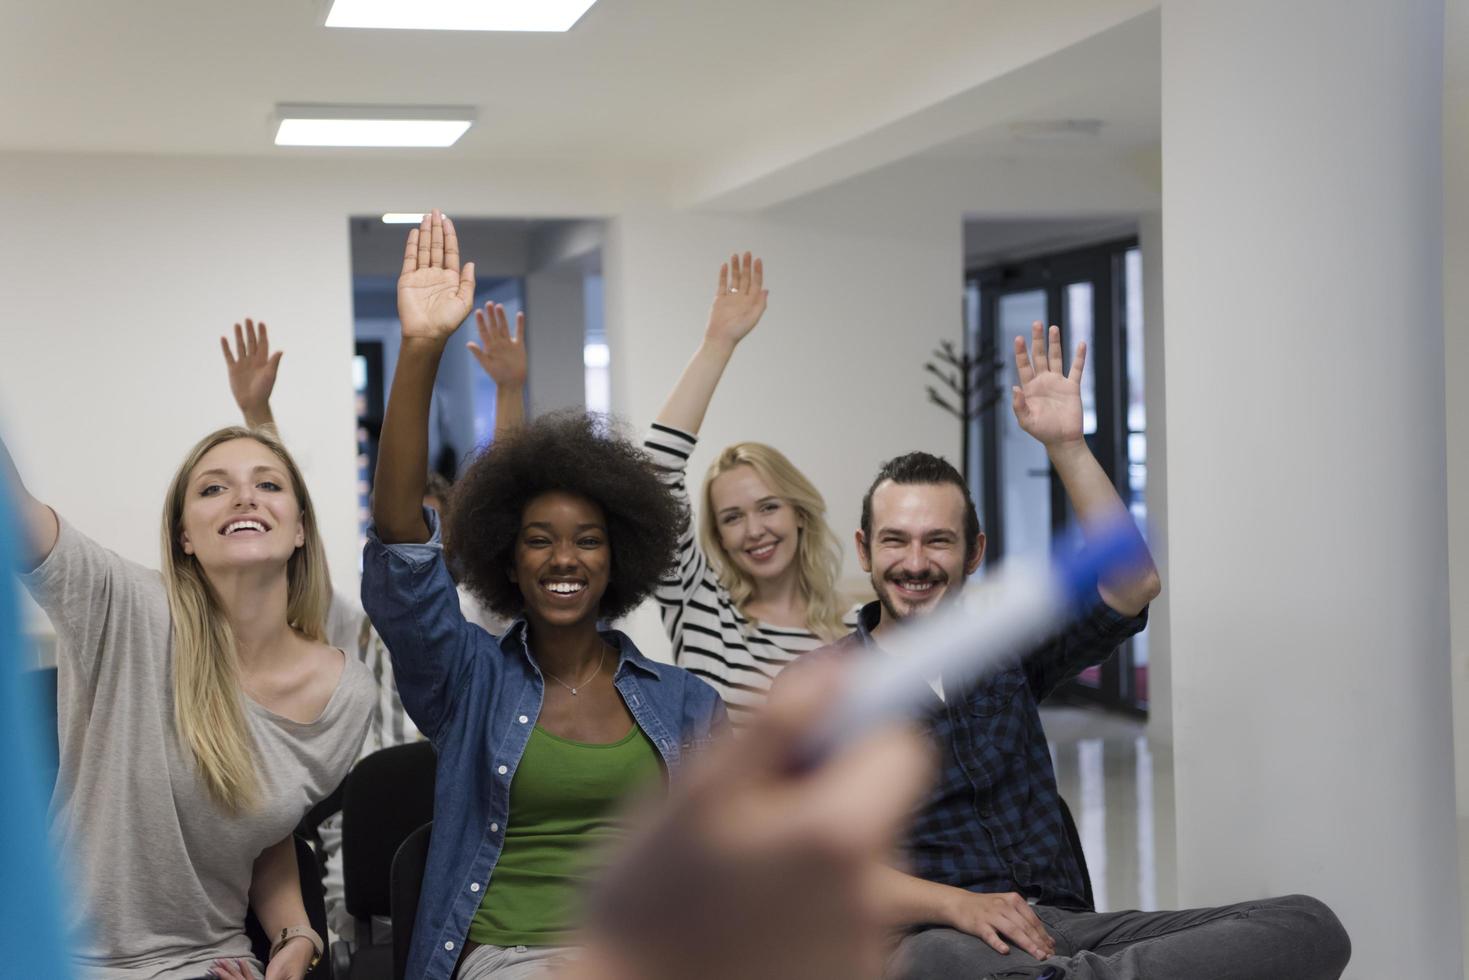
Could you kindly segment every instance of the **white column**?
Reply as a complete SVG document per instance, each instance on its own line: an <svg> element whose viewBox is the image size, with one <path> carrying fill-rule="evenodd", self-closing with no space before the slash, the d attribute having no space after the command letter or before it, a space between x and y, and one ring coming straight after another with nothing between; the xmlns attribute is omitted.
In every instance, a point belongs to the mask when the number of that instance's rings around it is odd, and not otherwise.
<svg viewBox="0 0 1469 980"><path fill-rule="evenodd" d="M1348 978L1460 976L1461 956L1454 812L1447 580L1442 225L1443 0L1163 0L1162 69L1169 579L1180 892L1184 904L1211 903L1281 892L1309 891L1336 908L1355 942Z"/></svg>
<svg viewBox="0 0 1469 980"><path fill-rule="evenodd" d="M1165 341L1166 331L1163 316L1163 224L1161 212L1153 211L1138 216L1139 246L1142 258L1144 367L1148 475L1146 493L1151 550L1165 582L1168 576L1167 521L1167 453ZM1170 641L1170 593L1166 591L1149 608L1149 697L1148 736L1157 746L1171 746L1173 723Z"/></svg>
<svg viewBox="0 0 1469 980"><path fill-rule="evenodd" d="M1449 500L1469 500L1469 387L1452 382L1462 374L1458 367L1469 362L1469 247L1469 0L1451 0L1446 4L1444 140L1445 189L1444 218L1446 416ZM1450 592L1457 786L1457 806L1460 843L1461 914L1469 911L1464 892L1469 879L1469 785L1469 514L1462 506L1451 508L1448 515Z"/></svg>

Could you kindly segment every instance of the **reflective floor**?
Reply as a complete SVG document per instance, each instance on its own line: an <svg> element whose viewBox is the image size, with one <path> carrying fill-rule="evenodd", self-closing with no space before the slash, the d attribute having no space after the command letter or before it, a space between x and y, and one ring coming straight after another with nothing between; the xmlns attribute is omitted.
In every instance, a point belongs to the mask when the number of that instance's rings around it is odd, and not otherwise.
<svg viewBox="0 0 1469 980"><path fill-rule="evenodd" d="M1131 908L1146 910L1177 907L1175 821L1171 755L1168 749L1149 745L1143 722L1097 710L1077 708L1044 708L1042 713L1061 792L1073 811L1083 843L1098 910L1109 911ZM1458 828L1465 963L1469 965L1469 818L1460 818Z"/></svg>
<svg viewBox="0 0 1469 980"><path fill-rule="evenodd" d="M1149 746L1144 722L1094 709L1074 708L1045 708L1042 714L1062 795L1072 809L1082 841L1098 910L1177 908L1172 761L1165 749Z"/></svg>

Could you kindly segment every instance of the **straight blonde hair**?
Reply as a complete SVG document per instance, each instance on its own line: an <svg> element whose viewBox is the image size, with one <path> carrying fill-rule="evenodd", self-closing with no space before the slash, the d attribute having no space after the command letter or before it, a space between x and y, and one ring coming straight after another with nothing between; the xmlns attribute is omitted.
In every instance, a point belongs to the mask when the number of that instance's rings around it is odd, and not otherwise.
<svg viewBox="0 0 1469 980"><path fill-rule="evenodd" d="M166 496L162 525L162 572L172 620L173 656L173 696L176 721L182 741L189 747L210 794L227 810L238 813L254 805L260 794L254 743L247 724L242 700L236 639L220 602L197 559L183 550L182 516L190 475L205 455L219 445L238 439L253 439L277 457L288 474L301 514L305 540L287 562L288 592L287 620L291 628L308 639L322 642L331 593L326 560L310 498L298 467L274 433L260 428L228 427L209 434L194 446L174 476Z"/></svg>
<svg viewBox="0 0 1469 980"><path fill-rule="evenodd" d="M836 587L841 567L841 550L825 519L826 505L817 488L778 450L764 443L742 442L726 447L709 467L704 480L700 525L701 544L722 584L741 613L754 593L755 581L728 556L719 536L712 500L712 483L717 477L738 466L750 466L776 495L787 501L796 512L801 528L797 544L798 589L806 604L809 630L829 642L846 632L842 619L843 613Z"/></svg>

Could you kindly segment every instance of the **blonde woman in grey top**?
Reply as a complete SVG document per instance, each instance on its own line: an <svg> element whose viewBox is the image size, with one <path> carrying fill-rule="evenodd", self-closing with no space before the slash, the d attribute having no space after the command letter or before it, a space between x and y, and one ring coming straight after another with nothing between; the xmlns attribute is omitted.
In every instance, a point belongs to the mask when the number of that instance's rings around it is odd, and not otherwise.
<svg viewBox="0 0 1469 980"><path fill-rule="evenodd" d="M0 442L0 479L8 478L21 517L23 582L52 620L58 635L60 769L53 804L53 839L75 876L76 957L85 976L115 980L188 980L205 976L302 980L319 950L304 910L291 830L305 812L339 783L357 754L373 705L372 682L363 664L322 641L330 587L310 499L295 463L270 433L233 427L211 434L194 447L172 482L164 507L162 573L136 565L96 544L27 492ZM242 929L250 905L276 945L267 964L255 962Z"/></svg>

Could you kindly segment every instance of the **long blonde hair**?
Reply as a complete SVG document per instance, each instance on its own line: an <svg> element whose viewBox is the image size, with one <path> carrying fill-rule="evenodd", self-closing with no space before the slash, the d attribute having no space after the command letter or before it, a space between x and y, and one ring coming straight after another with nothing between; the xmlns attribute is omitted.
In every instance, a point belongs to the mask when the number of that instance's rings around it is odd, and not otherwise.
<svg viewBox="0 0 1469 980"><path fill-rule="evenodd" d="M162 526L162 572L172 620L174 709L181 738L190 749L210 794L225 808L235 813L254 805L259 789L253 744L243 708L236 638L216 594L195 557L184 552L182 542L182 516L190 475L205 455L219 445L238 439L252 439L274 453L288 474L301 514L305 540L288 561L288 622L295 631L311 640L322 641L331 592L324 551L310 498L298 467L277 437L267 430L228 426L210 434L195 444L174 476L165 499Z"/></svg>
<svg viewBox="0 0 1469 980"><path fill-rule="evenodd" d="M727 446L710 465L704 480L700 525L701 546L735 605L741 612L754 593L755 581L730 559L719 536L712 498L712 483L717 477L738 466L749 466L775 494L788 502L796 512L801 529L797 544L798 589L806 604L810 631L827 640L834 640L845 632L836 585L841 569L841 550L825 519L826 505L817 488L778 450L764 443L742 442Z"/></svg>

